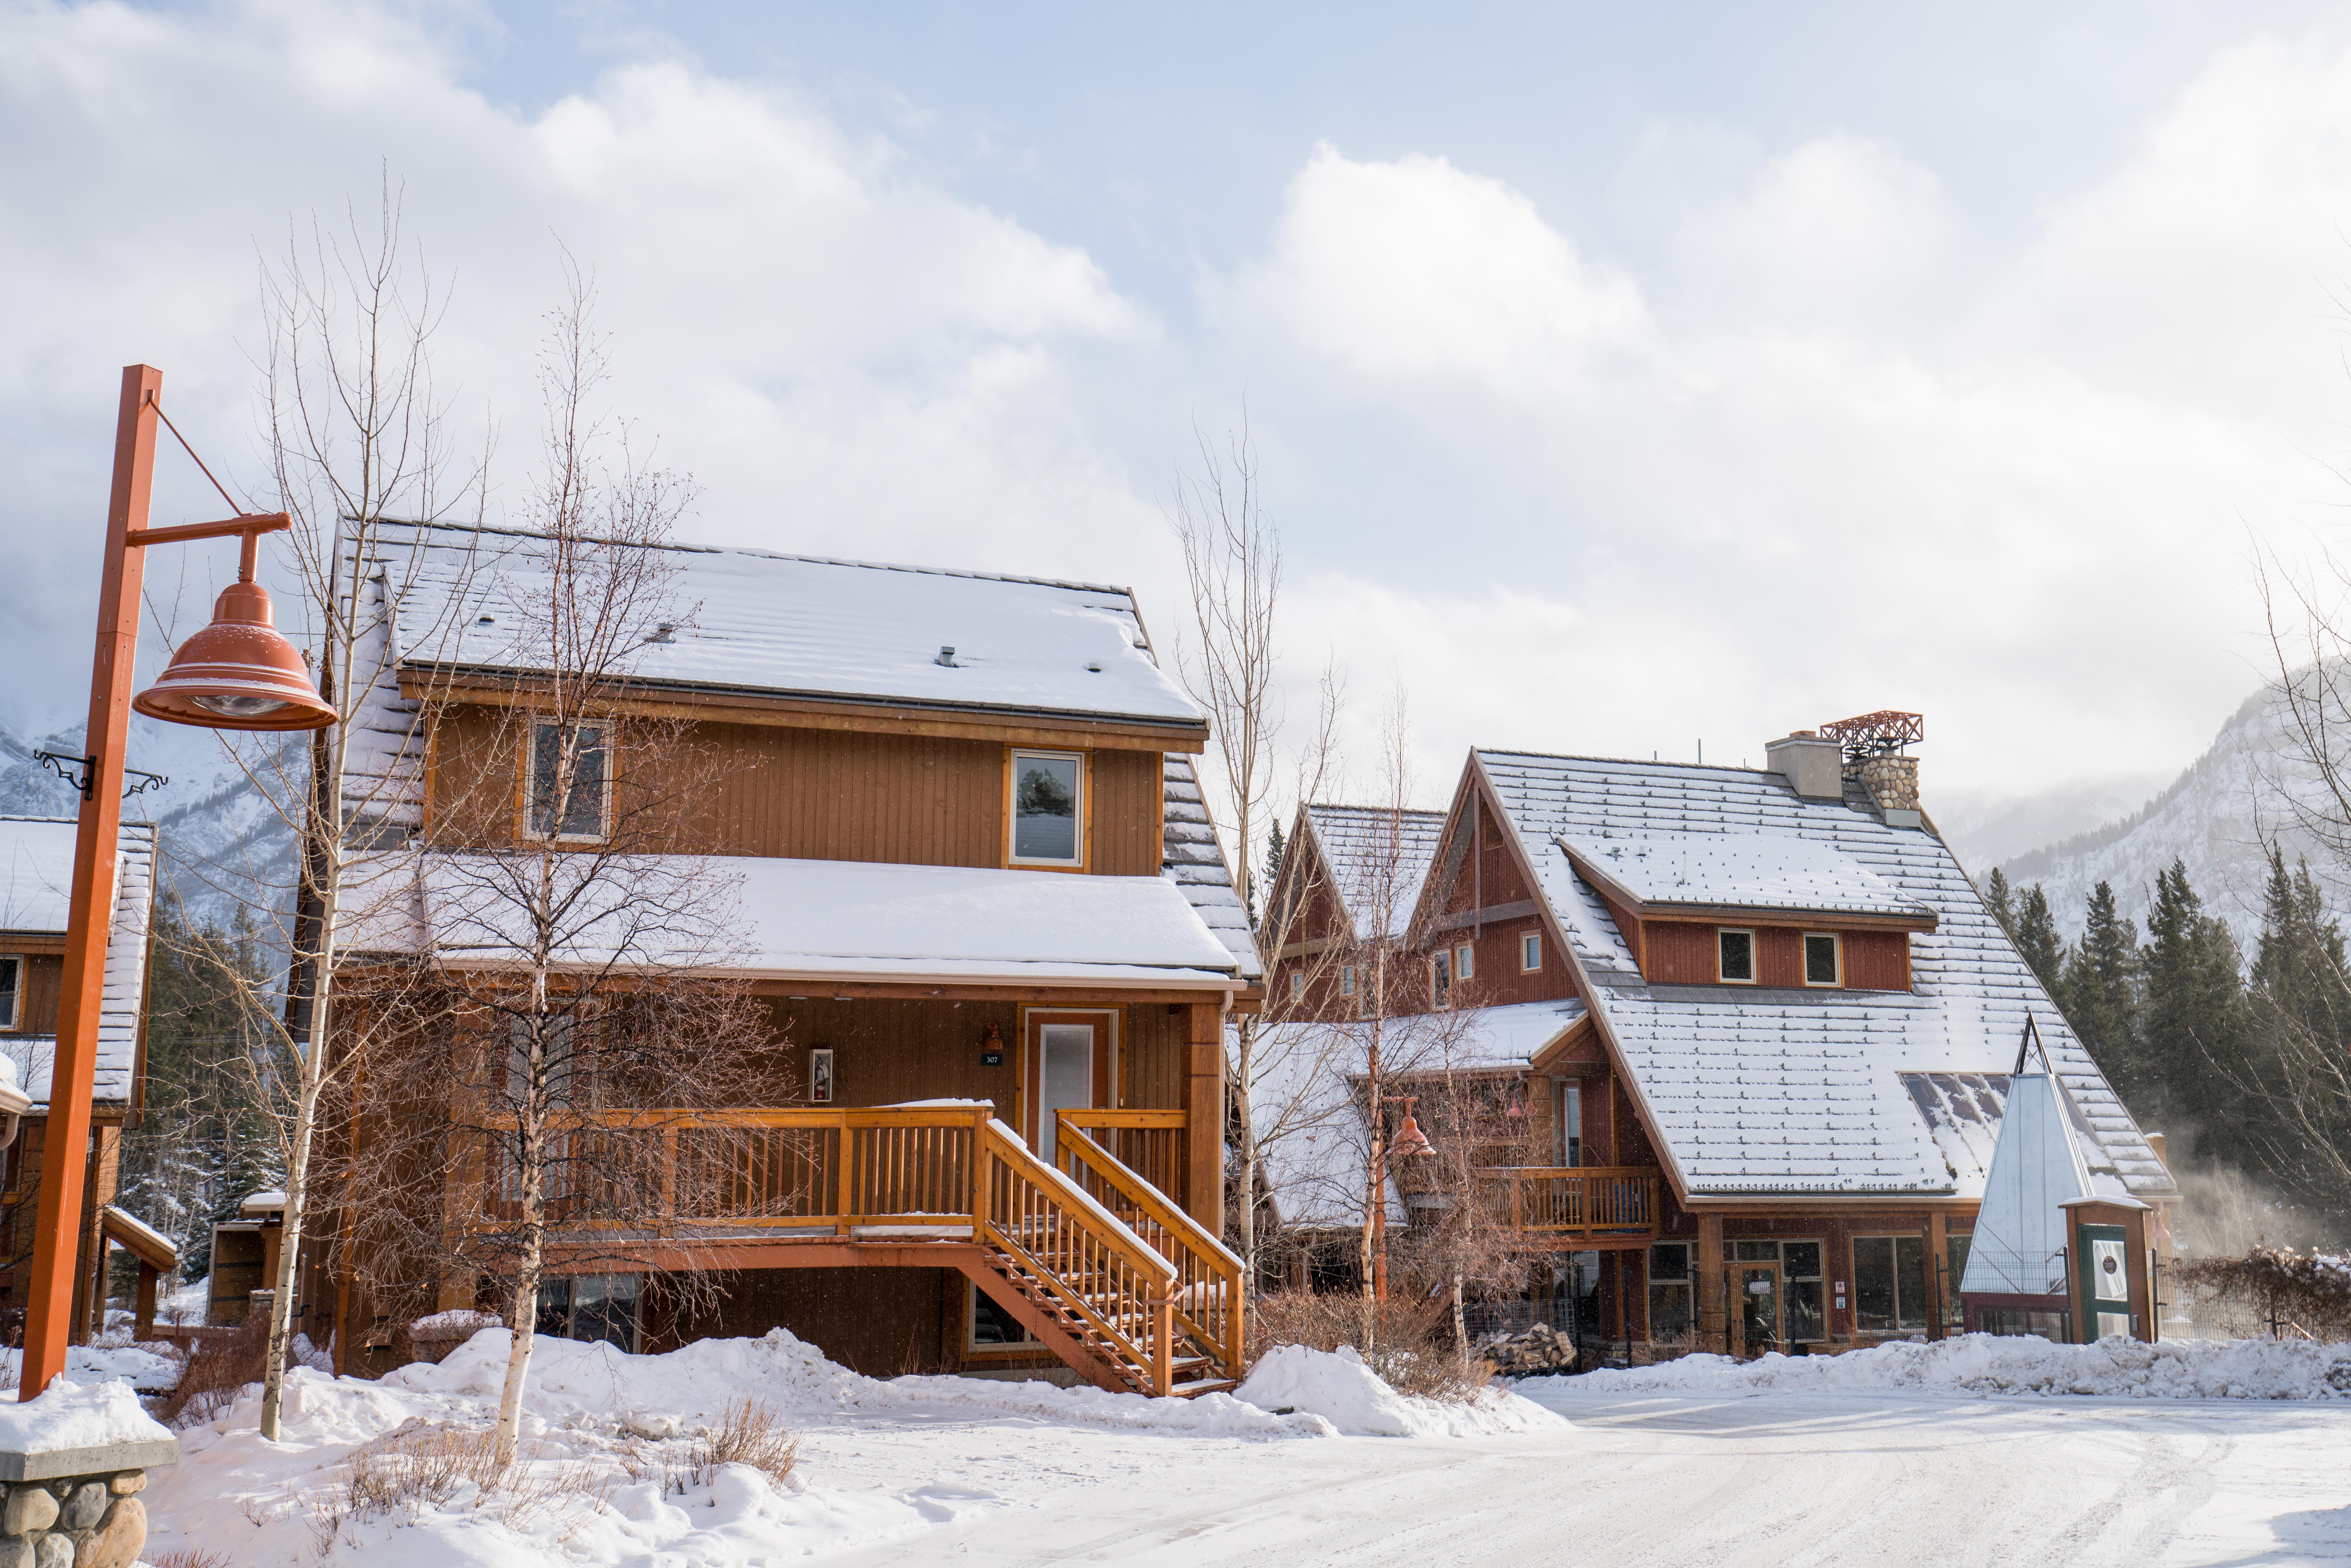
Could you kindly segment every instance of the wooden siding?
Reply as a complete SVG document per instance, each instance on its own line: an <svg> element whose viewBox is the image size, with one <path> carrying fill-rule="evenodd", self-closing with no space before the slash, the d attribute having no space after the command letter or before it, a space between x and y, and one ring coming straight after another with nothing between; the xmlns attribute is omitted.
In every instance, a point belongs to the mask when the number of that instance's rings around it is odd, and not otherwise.
<svg viewBox="0 0 2351 1568"><path fill-rule="evenodd" d="M1711 985L1719 983L1715 924L1648 921L1649 960L1645 977L1660 984ZM1841 936L1846 989L1904 990L1909 989L1908 936L1904 932L1842 931ZM1758 984L1767 988L1804 988L1802 936L1824 929L1823 925L1777 926L1759 924L1740 927L1756 933Z"/></svg>
<svg viewBox="0 0 2351 1568"><path fill-rule="evenodd" d="M17 1034L50 1035L56 1030L62 985L63 956L58 954L31 951L0 942L0 952L25 957L23 978L24 994L19 998L16 1025L11 1030L0 1030L0 1039Z"/></svg>
<svg viewBox="0 0 2351 1568"><path fill-rule="evenodd" d="M991 867L1007 863L1006 747L988 741L741 725L704 725L686 731L674 760L656 765L622 736L614 777L615 812L645 811L647 837L672 852ZM444 846L508 841L519 827L522 716L468 706L445 711L434 727L431 777L433 838ZM1088 754L1088 871L1106 875L1152 875L1161 867L1164 822L1161 753L1103 749Z"/></svg>

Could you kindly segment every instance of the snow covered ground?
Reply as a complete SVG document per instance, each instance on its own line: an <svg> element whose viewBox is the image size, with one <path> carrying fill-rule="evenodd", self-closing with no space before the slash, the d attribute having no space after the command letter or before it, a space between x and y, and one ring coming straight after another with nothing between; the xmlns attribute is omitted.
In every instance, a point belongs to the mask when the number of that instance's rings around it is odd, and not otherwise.
<svg viewBox="0 0 2351 1568"><path fill-rule="evenodd" d="M252 1401L186 1437L187 1459L150 1489L158 1531L149 1554L195 1545L242 1563L609 1565L958 1563L1006 1566L1075 1559L1150 1564L1752 1563L2218 1564L2351 1562L2351 1398L2330 1375L2351 1354L2324 1347L2053 1347L2018 1341L1894 1347L1817 1363L1694 1359L1654 1369L1522 1383L1523 1400L1451 1424L1372 1387L1341 1357L1270 1356L1255 1394L1286 1416L1222 1396L1189 1404L947 1377L874 1382L832 1365L789 1336L707 1343L660 1358L541 1341L528 1425L545 1475L605 1473L607 1507L553 1506L503 1522L463 1491L411 1520L351 1519L322 1540L319 1508L356 1448L413 1423L485 1419L504 1350L493 1330L437 1367L414 1367L375 1385L295 1374L286 1444L265 1445L251 1432ZM800 1433L799 1466L781 1489L746 1469L673 1485L694 1429L744 1394L764 1400ZM1364 1431L1401 1425L1410 1437L1337 1436L1331 1415Z"/></svg>

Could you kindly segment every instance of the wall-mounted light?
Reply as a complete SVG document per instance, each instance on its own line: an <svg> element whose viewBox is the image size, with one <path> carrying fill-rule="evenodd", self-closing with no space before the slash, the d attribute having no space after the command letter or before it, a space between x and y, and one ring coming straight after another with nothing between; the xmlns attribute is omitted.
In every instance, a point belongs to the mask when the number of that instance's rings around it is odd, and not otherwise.
<svg viewBox="0 0 2351 1568"><path fill-rule="evenodd" d="M985 1025L980 1043L981 1063L984 1067L1001 1067L1004 1062L1004 1043L998 1024L992 1020Z"/></svg>

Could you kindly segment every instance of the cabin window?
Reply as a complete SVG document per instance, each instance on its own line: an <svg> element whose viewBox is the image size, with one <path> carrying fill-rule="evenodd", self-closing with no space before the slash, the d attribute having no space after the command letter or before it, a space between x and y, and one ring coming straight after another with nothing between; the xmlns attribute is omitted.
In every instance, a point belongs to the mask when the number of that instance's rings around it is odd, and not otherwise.
<svg viewBox="0 0 2351 1568"><path fill-rule="evenodd" d="M1520 943L1521 973L1537 972L1541 967L1541 937L1540 932L1532 932L1522 935Z"/></svg>
<svg viewBox="0 0 2351 1568"><path fill-rule="evenodd" d="M1290 974L1289 994L1290 999L1294 1002L1301 1000L1303 997L1305 986L1302 971L1294 970Z"/></svg>
<svg viewBox="0 0 2351 1568"><path fill-rule="evenodd" d="M1573 1168L1581 1166L1583 1149L1581 1085L1579 1082L1566 1079L1559 1083L1557 1101L1560 1157L1562 1166Z"/></svg>
<svg viewBox="0 0 2351 1568"><path fill-rule="evenodd" d="M1964 1312L1959 1288L1965 1276L1971 1243L1970 1233L1957 1232L1948 1235L1946 1246L1947 1266L1941 1296L1944 1305L1946 1324L1955 1327L1964 1327Z"/></svg>
<svg viewBox="0 0 2351 1568"><path fill-rule="evenodd" d="M1687 1243L1656 1243L1650 1248L1648 1261L1648 1335L1653 1343L1669 1343L1688 1334L1694 1318L1690 1249Z"/></svg>
<svg viewBox="0 0 2351 1568"><path fill-rule="evenodd" d="M1433 1000L1441 1004L1449 995L1452 981L1451 955L1450 949L1438 949L1430 957L1430 988Z"/></svg>
<svg viewBox="0 0 2351 1568"><path fill-rule="evenodd" d="M593 841L607 837L609 797L606 737L603 726L537 722L533 727L529 789L529 831L532 837ZM569 754L569 768L564 767L567 749Z"/></svg>
<svg viewBox="0 0 2351 1568"><path fill-rule="evenodd" d="M24 986L25 961L21 956L0 956L0 1030L17 1030L20 1026L19 1012Z"/></svg>
<svg viewBox="0 0 2351 1568"><path fill-rule="evenodd" d="M1841 944L1839 937L1834 933L1806 933L1802 939L1806 986L1837 988L1842 985Z"/></svg>
<svg viewBox="0 0 2351 1568"><path fill-rule="evenodd" d="M579 1052L575 1048L575 1017L569 1014L557 1014L543 1019L538 1077L539 1104L542 1108L570 1104ZM531 1020L526 1017L508 1017L509 1045L506 1088L507 1099L517 1107L530 1101L533 1086L530 1055Z"/></svg>
<svg viewBox="0 0 2351 1568"><path fill-rule="evenodd" d="M972 1351L999 1350L1039 1343L1023 1325L989 1296L974 1285L970 1285L970 1311L967 1350Z"/></svg>
<svg viewBox="0 0 2351 1568"><path fill-rule="evenodd" d="M1756 981L1755 937L1753 930L1718 928L1719 978L1725 984L1750 984Z"/></svg>
<svg viewBox="0 0 2351 1568"><path fill-rule="evenodd" d="M1898 1332L1926 1329L1928 1322L1928 1299L1925 1269L1925 1245L1920 1235L1856 1238L1853 1242L1855 1327L1860 1331Z"/></svg>
<svg viewBox="0 0 2351 1568"><path fill-rule="evenodd" d="M1355 994L1356 985L1356 970L1353 965L1343 965L1340 967L1339 980L1339 994L1343 997L1351 997Z"/></svg>
<svg viewBox="0 0 2351 1568"><path fill-rule="evenodd" d="M596 1274L542 1280L539 1287L536 1330L538 1334L590 1343L610 1343L625 1353L635 1354L639 1342L639 1278L632 1274Z"/></svg>
<svg viewBox="0 0 2351 1568"><path fill-rule="evenodd" d="M1463 945L1454 948L1454 977L1461 982L1474 978L1474 947L1468 945Z"/></svg>
<svg viewBox="0 0 2351 1568"><path fill-rule="evenodd" d="M1011 758L1012 789L1011 860L1014 863L1078 866L1083 862L1084 758L1080 754L1014 752Z"/></svg>

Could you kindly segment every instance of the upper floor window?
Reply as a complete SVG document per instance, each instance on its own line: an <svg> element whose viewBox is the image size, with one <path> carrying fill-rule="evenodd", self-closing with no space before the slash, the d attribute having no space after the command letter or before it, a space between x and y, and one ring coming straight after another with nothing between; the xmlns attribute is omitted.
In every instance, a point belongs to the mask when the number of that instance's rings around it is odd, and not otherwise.
<svg viewBox="0 0 2351 1568"><path fill-rule="evenodd" d="M1302 998L1305 988L1304 977L1301 971L1293 970L1290 976L1289 997L1294 1002Z"/></svg>
<svg viewBox="0 0 2351 1568"><path fill-rule="evenodd" d="M1753 984L1757 977L1754 931L1746 929L1717 928L1719 977L1723 983Z"/></svg>
<svg viewBox="0 0 2351 1568"><path fill-rule="evenodd" d="M1084 758L1078 754L1017 751L1011 754L1011 862L1018 863L1076 866L1083 863Z"/></svg>
<svg viewBox="0 0 2351 1568"><path fill-rule="evenodd" d="M1434 1001L1441 1003L1448 997L1453 980L1451 950L1440 948L1432 953L1430 960L1431 995Z"/></svg>
<svg viewBox="0 0 2351 1568"><path fill-rule="evenodd" d="M1343 997L1353 997L1356 992L1356 970L1353 965L1343 965L1340 967L1339 982L1339 994Z"/></svg>
<svg viewBox="0 0 2351 1568"><path fill-rule="evenodd" d="M1474 978L1475 966L1474 946L1468 945L1461 945L1454 948L1454 977L1457 980L1465 981Z"/></svg>
<svg viewBox="0 0 2351 1568"><path fill-rule="evenodd" d="M1522 935L1520 942L1521 972L1534 972L1540 970L1542 963L1541 949L1541 936L1540 932L1531 932Z"/></svg>
<svg viewBox="0 0 2351 1568"><path fill-rule="evenodd" d="M534 724L529 757L528 827L532 837L598 841L607 836L610 797L606 731L601 725L541 722Z"/></svg>
<svg viewBox="0 0 2351 1568"><path fill-rule="evenodd" d="M1837 988L1842 985L1841 943L1837 935L1831 933L1806 933L1802 939L1806 986Z"/></svg>
<svg viewBox="0 0 2351 1568"><path fill-rule="evenodd" d="M0 1030L15 1030L20 1027L20 1008L24 987L25 960L19 956L0 956Z"/></svg>

